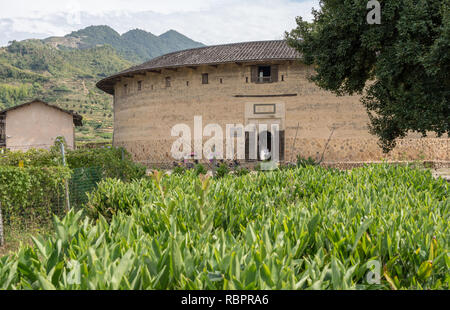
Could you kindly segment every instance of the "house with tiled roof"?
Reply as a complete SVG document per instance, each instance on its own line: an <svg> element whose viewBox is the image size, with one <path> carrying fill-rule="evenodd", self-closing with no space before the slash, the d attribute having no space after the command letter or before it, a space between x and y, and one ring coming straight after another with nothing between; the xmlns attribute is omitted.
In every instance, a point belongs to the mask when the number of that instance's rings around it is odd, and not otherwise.
<svg viewBox="0 0 450 310"><path fill-rule="evenodd" d="M302 63L300 54L283 40L240 43L210 46L180 51L161 56L108 77L98 82L97 87L114 97L114 122L113 145L125 147L133 155L135 160L150 166L174 162L174 149L178 149L186 154L194 154L199 159L208 158L207 150L198 146L211 146L211 137L221 137L222 145L213 144L223 158L250 161L267 159L276 153L278 161L295 161L297 156L310 157L327 162L370 162L384 159L391 160L448 160L447 139L411 135L402 140L390 154L384 154L378 144L377 138L371 135L368 128L369 118L358 96L337 96L318 87L308 79L314 74L314 68ZM190 129L188 143L178 144L177 126ZM243 130L226 131L233 124L243 124ZM226 142L231 134L236 141L232 149ZM221 127L220 135L211 128ZM239 151L242 144L246 151Z"/></svg>
<svg viewBox="0 0 450 310"><path fill-rule="evenodd" d="M6 148L14 151L19 150L25 151L32 148L39 149L48 149L53 146L57 137L64 137L67 145L71 149L75 149L75 126L82 126L82 116L73 111L65 110L40 100L34 100L0 111L0 148Z"/></svg>

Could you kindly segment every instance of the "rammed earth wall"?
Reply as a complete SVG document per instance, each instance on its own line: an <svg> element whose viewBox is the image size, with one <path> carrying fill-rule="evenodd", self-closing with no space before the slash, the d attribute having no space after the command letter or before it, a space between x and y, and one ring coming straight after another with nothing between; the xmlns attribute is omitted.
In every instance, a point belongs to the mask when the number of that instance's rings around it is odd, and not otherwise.
<svg viewBox="0 0 450 310"><path fill-rule="evenodd" d="M329 139L329 144L324 156L325 162L365 162L386 160L411 160L450 161L449 138L422 138L418 135L411 135L399 142L397 147L389 154L384 154L377 143L377 139L368 133L368 116L357 96L338 97L329 92L323 91L307 80L312 69L296 61L277 61L270 64L278 64L278 82L263 84L251 84L251 63L241 64L227 64L215 66L201 66L194 68L185 67L174 70L161 70L161 73L151 72L130 78L122 78L115 86L114 108L115 112L114 144L125 148L133 154L135 160L150 166L174 161L171 155L171 146L177 138L171 136L171 130L174 125L182 123L190 125L194 137L194 116L203 116L203 127L212 123L220 124L225 132L226 124L244 124L259 121L245 109L250 104L280 104L283 108L283 115L273 115L273 120L279 120L282 128L285 132L285 161L294 161L298 154L320 158ZM202 76L205 72L209 74L209 84L202 84ZM271 115L264 115L262 122L270 121ZM166 77L170 77L170 87L166 87ZM138 81L141 81L141 90L138 90ZM204 141L211 138L205 136Z"/></svg>

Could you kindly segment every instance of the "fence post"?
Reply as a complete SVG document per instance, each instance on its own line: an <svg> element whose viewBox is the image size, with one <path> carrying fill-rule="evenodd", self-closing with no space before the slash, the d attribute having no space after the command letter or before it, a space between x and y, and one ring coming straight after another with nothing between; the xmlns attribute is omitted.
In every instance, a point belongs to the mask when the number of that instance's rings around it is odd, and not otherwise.
<svg viewBox="0 0 450 310"><path fill-rule="evenodd" d="M1 201L0 203L0 246L1 248L4 244L4 230L3 223L2 214Z"/></svg>
<svg viewBox="0 0 450 310"><path fill-rule="evenodd" d="M67 212L70 211L70 204L69 195L68 180L64 180L65 188L65 200L66 210ZM65 153L64 145L63 141L60 141L60 144L62 156L63 165L64 167L66 166Z"/></svg>

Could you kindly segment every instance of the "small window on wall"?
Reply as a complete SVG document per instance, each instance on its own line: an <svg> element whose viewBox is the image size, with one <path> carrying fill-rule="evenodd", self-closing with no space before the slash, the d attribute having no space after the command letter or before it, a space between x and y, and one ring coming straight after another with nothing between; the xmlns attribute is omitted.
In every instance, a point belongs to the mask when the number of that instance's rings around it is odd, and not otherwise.
<svg viewBox="0 0 450 310"><path fill-rule="evenodd" d="M189 87L189 81L186 81L186 86Z"/></svg>
<svg viewBox="0 0 450 310"><path fill-rule="evenodd" d="M138 91L141 91L142 89L142 81L138 81L137 84Z"/></svg>
<svg viewBox="0 0 450 310"><path fill-rule="evenodd" d="M223 80L224 79L220 78L220 84L223 84Z"/></svg>
<svg viewBox="0 0 450 310"><path fill-rule="evenodd" d="M124 84L124 93L125 95L128 94L128 84Z"/></svg>
<svg viewBox="0 0 450 310"><path fill-rule="evenodd" d="M206 74L202 74L202 84L208 84L209 82L208 80L209 76L206 72Z"/></svg>
<svg viewBox="0 0 450 310"><path fill-rule="evenodd" d="M171 78L170 77L166 77L165 80L165 86L167 87L171 87Z"/></svg>
<svg viewBox="0 0 450 310"><path fill-rule="evenodd" d="M251 82L254 83L269 83L278 82L278 66L276 65L262 65L260 66L253 66L251 69L251 78L252 78Z"/></svg>

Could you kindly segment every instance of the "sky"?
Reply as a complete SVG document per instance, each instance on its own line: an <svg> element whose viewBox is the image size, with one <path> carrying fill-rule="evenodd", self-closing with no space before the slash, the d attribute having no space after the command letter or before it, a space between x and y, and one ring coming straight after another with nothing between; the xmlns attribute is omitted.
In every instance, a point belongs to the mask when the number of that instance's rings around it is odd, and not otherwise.
<svg viewBox="0 0 450 310"><path fill-rule="evenodd" d="M138 28L159 35L171 29L178 31L194 40L209 45L248 41L282 39L285 31L296 27L295 18L301 16L308 21L312 19L311 11L313 7L318 8L319 0L174 0L12 0L0 0L0 46L5 46L9 41L36 38L40 39L52 36L63 36L71 32L92 25L109 25L121 34L130 30Z"/></svg>

